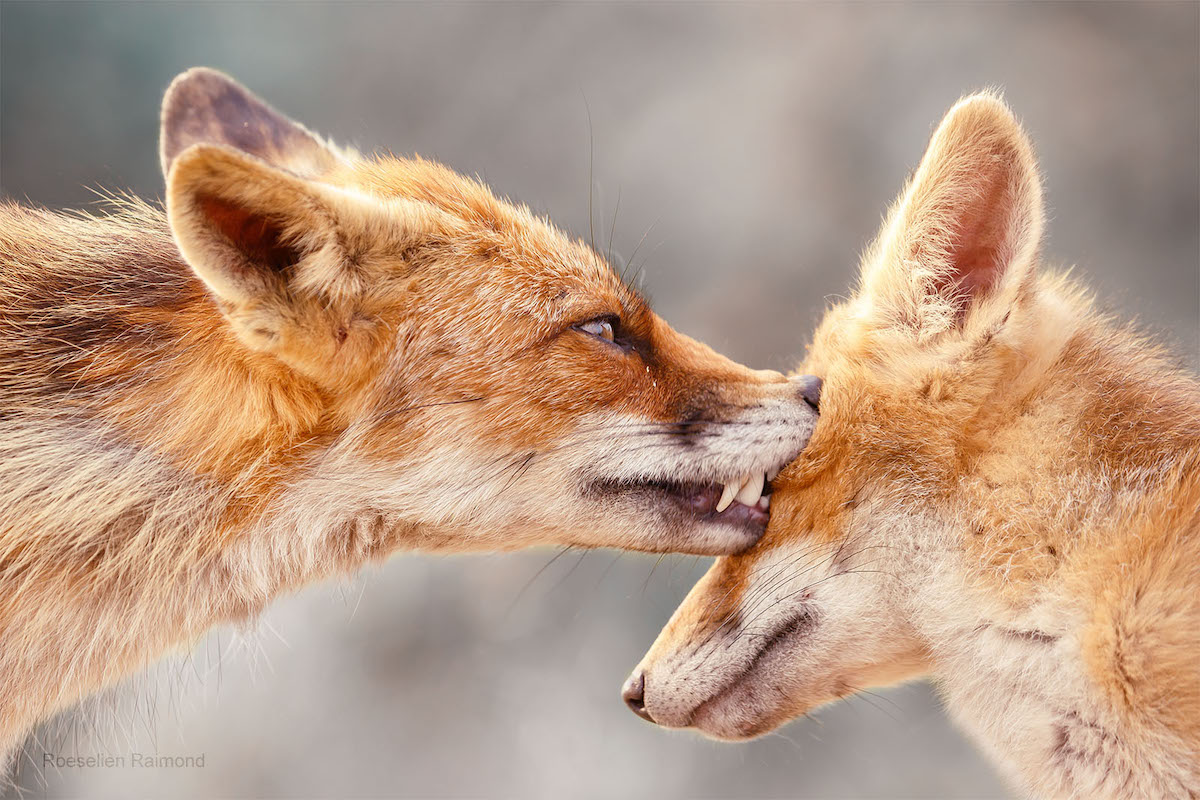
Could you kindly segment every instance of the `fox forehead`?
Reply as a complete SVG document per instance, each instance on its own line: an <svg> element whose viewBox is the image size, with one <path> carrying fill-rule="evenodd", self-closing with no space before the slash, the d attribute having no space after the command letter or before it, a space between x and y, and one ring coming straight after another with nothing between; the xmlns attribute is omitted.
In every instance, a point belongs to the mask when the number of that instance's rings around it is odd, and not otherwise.
<svg viewBox="0 0 1200 800"><path fill-rule="evenodd" d="M463 224L456 232L451 269L467 269L469 274L454 275L454 282L470 290L477 300L488 301L492 311L553 324L611 314L632 317L640 316L647 308L643 298L623 282L610 266L582 241L569 236L525 207L496 197L485 184L421 157L401 158L390 156L354 159L327 179L379 198L402 198L426 203Z"/></svg>

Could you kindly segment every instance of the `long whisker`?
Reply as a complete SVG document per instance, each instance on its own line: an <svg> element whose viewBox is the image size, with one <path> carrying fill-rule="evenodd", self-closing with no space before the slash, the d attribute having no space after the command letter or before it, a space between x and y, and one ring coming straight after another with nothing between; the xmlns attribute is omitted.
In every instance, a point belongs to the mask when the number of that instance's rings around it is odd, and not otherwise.
<svg viewBox="0 0 1200 800"><path fill-rule="evenodd" d="M622 269L621 276L622 281L628 285L630 282L627 276L629 270L633 265L635 257L648 236L654 230L661 218L660 216L649 226L626 261Z"/></svg>
<svg viewBox="0 0 1200 800"><path fill-rule="evenodd" d="M456 405L479 402L483 401L485 397L470 397L470 398L442 401L438 401L410 406L398 409L391 409L381 412L377 415L376 419L386 419L401 414L408 413L433 407Z"/></svg>
<svg viewBox="0 0 1200 800"><path fill-rule="evenodd" d="M644 598L649 585L650 581L658 567L668 554L664 553L659 555L647 576L642 586L641 593Z"/></svg>
<svg viewBox="0 0 1200 800"><path fill-rule="evenodd" d="M620 206L621 194L621 187L618 185L618 189L616 202L606 250L606 253L611 253L613 240L615 233L615 229Z"/></svg>
<svg viewBox="0 0 1200 800"><path fill-rule="evenodd" d="M780 604L796 596L803 594L819 584L838 576L855 573L860 570L849 570L845 572L834 573L807 584L803 587L780 597L761 610L742 625L741 630L737 634L726 641L723 651L727 651L733 644L747 634L762 635L755 632L752 626L763 615ZM735 611L726 617L719 626L709 633L702 642L691 649L692 656L699 654L704 647L720 629L724 628L729 621L737 616ZM700 669L719 649L714 647L700 659L696 663L692 671ZM848 558L853 558L860 552L871 548L866 545L862 550L853 552Z"/></svg>
<svg viewBox="0 0 1200 800"><path fill-rule="evenodd" d="M877 574L892 575L889 573L876 570L853 569L831 574L819 579L781 597L771 604L757 613L751 620L746 623L743 630L747 630L761 616L785 601L808 591L812 588L834 578L854 574ZM859 550L850 556L858 555Z"/></svg>
<svg viewBox="0 0 1200 800"><path fill-rule="evenodd" d="M740 616L744 616L748 610L754 610L757 606L760 597L768 597L778 585L804 574L813 568L816 562L809 560L803 569L794 572L788 570L801 559L811 555L825 543L814 542L801 550L798 554L768 570L768 574L773 576L767 584L753 591L749 597L728 613L722 621L699 646L702 647L716 633ZM727 591L721 602L730 593Z"/></svg>
<svg viewBox="0 0 1200 800"><path fill-rule="evenodd" d="M589 223L589 244L593 251L595 250L593 202L594 190L594 132L590 108L585 93L583 99L587 116L589 139L589 157L588 172L589 194L588 201Z"/></svg>
<svg viewBox="0 0 1200 800"><path fill-rule="evenodd" d="M811 563L798 573L783 575L781 579L774 580L768 592L756 592L756 603L763 596L792 578L798 577L814 567L816 563ZM869 550L878 549L895 549L885 544L872 544L863 546L853 552L848 558L854 558ZM748 601L744 601L742 611L744 615L755 609ZM832 555L830 563L840 557L845 544Z"/></svg>
<svg viewBox="0 0 1200 800"><path fill-rule="evenodd" d="M568 545L562 548L551 558L524 584L511 603L501 618L507 620L519 602L528 590L539 577L573 547Z"/></svg>
<svg viewBox="0 0 1200 800"><path fill-rule="evenodd" d="M880 704L871 700L872 697L881 700L885 699L879 694L854 686L850 686L854 693L850 697L857 698L861 700L887 716L894 722L901 722L901 718L891 711ZM902 711L899 706L892 702L896 709Z"/></svg>

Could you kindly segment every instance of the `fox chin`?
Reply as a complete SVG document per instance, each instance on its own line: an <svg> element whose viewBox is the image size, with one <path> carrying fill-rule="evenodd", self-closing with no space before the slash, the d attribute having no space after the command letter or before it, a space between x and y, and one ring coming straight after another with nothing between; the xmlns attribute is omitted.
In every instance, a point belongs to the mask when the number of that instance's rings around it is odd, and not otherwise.
<svg viewBox="0 0 1200 800"><path fill-rule="evenodd" d="M194 68L172 82L162 105L159 157L166 182L165 209L131 198L103 217L0 204L0 724L0 764L35 723L220 624L254 615L278 594L407 549L461 552L550 544L730 555L754 545L767 526L772 478L803 449L816 422L812 382L744 368L672 329L589 247L478 183L422 158L369 157L331 145L218 72Z"/></svg>

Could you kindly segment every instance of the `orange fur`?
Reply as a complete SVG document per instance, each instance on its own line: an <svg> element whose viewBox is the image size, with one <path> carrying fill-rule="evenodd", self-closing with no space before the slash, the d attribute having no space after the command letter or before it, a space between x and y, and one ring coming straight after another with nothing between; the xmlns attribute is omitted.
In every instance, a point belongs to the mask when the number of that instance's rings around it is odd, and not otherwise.
<svg viewBox="0 0 1200 800"><path fill-rule="evenodd" d="M0 645L0 766L33 723L191 640L216 623L250 617L280 593L406 549L501 550L543 544L731 554L756 541L766 515L710 513L721 483L740 475L777 470L803 447L815 416L796 388L777 373L750 371L671 329L590 247L447 168L420 159L368 158L334 148L219 73L198 68L178 77L164 99L161 158L166 178L166 209L126 199L107 217L0 206Z"/></svg>
<svg viewBox="0 0 1200 800"><path fill-rule="evenodd" d="M1143 336L1097 311L1089 295L1063 276L1038 271L1037 252L1042 222L1040 182L1028 139L1000 99L984 93L960 101L937 130L924 159L864 261L859 292L827 312L801 369L824 378L819 421L807 450L779 476L768 535L749 553L719 560L682 605L634 675L644 712L666 726L693 726L722 739L758 735L816 706L867 687L928 674L940 683L951 711L1023 791L1044 796L1100 797L1193 796L1200 792L1200 385Z"/></svg>

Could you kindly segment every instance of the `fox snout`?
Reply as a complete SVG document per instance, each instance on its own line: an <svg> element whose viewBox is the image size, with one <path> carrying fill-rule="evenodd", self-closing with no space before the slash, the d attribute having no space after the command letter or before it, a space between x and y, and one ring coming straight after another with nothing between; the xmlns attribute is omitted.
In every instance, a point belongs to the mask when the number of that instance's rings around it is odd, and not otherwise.
<svg viewBox="0 0 1200 800"><path fill-rule="evenodd" d="M545 544L724 556L750 549L768 527L773 477L805 448L816 424L820 384L741 366L671 328L593 247L443 165L415 157L367 156L330 144L223 74L200 67L175 78L164 97L160 134L166 208L128 199L111 216L70 215L0 206L0 317L17 321L0 343L1 484L8 502L0 550L0 605L17 596L0 637L0 696L22 700L0 716L0 765L14 733L213 624L251 616L277 593L404 551L500 551ZM53 647L10 647L13 642L53 642ZM51 473L72 491L56 492Z"/></svg>
<svg viewBox="0 0 1200 800"><path fill-rule="evenodd" d="M823 382L821 378L811 375L801 375L791 379L792 383L796 385L799 395L814 411L819 413L819 404Z"/></svg>
<svg viewBox="0 0 1200 800"><path fill-rule="evenodd" d="M595 514L618 525L636 525L638 532L625 546L635 549L680 550L706 555L745 551L756 543L767 528L774 479L805 447L816 425L820 381L811 377L789 381L777 373L745 371L742 381L720 373L716 380L698 382L676 405L677 411L656 423L633 414L602 413L583 428L600 431L581 452L575 475L585 501L594 504Z"/></svg>
<svg viewBox="0 0 1200 800"><path fill-rule="evenodd" d="M238 343L329 404L330 442L306 484L278 502L289 509L320 495L322 508L364 508L422 531L422 545L474 550L552 544L720 555L739 552L755 543L767 526L771 478L805 446L815 423L818 386L741 366L671 328L592 248L440 165L391 157L372 159L337 150L274 110L227 77L201 68L178 78L164 101L162 158L167 181L167 215L178 249L209 292ZM248 128L271 135L247 137Z"/></svg>

